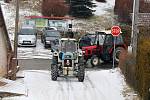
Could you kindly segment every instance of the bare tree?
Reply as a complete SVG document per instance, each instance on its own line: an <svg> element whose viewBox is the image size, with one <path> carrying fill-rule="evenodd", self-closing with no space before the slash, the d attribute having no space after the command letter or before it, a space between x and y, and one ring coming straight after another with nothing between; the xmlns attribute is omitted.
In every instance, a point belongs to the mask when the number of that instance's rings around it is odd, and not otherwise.
<svg viewBox="0 0 150 100"><path fill-rule="evenodd" d="M43 0L42 5L42 14L45 16L61 16L59 17L64 16L67 14L68 14L69 8L67 4L66 4L64 0Z"/></svg>

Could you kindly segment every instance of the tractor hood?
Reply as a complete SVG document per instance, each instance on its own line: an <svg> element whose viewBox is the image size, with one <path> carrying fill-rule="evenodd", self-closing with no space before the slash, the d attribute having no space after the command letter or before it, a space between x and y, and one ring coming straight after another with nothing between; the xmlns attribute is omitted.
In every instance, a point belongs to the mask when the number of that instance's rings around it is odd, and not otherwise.
<svg viewBox="0 0 150 100"><path fill-rule="evenodd" d="M74 59L73 53L69 52L65 52L67 53L64 53L64 59Z"/></svg>

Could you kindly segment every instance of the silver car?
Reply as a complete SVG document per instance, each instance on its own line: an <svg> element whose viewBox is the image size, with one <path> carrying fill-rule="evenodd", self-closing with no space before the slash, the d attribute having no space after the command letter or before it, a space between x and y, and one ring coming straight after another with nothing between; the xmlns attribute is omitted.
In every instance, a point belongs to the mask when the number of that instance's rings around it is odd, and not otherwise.
<svg viewBox="0 0 150 100"><path fill-rule="evenodd" d="M33 27L22 27L19 33L18 34L18 46L32 46L36 47L37 38L37 34L35 28Z"/></svg>

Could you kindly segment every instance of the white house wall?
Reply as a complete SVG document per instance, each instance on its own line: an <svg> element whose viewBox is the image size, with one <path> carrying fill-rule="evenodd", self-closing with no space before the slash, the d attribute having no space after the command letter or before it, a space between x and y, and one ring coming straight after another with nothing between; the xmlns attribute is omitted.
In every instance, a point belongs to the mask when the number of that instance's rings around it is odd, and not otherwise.
<svg viewBox="0 0 150 100"><path fill-rule="evenodd" d="M6 42L4 38L4 33L1 27L0 30L0 77L4 76L6 74L7 64L7 51Z"/></svg>

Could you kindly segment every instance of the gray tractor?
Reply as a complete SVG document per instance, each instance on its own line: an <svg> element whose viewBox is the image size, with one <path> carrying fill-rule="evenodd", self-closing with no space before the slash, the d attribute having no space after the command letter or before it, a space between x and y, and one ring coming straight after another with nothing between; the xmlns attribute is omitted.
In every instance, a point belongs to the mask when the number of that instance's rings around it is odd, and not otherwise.
<svg viewBox="0 0 150 100"><path fill-rule="evenodd" d="M58 80L57 79L57 77L64 76L73 76L77 77L79 82L83 82L84 81L85 71L84 61L83 57L82 50L81 51L78 47L78 43L76 39L68 38L63 38L58 42L60 42L60 46L59 49L52 50L53 54L52 62L51 67L51 79L54 81Z"/></svg>

